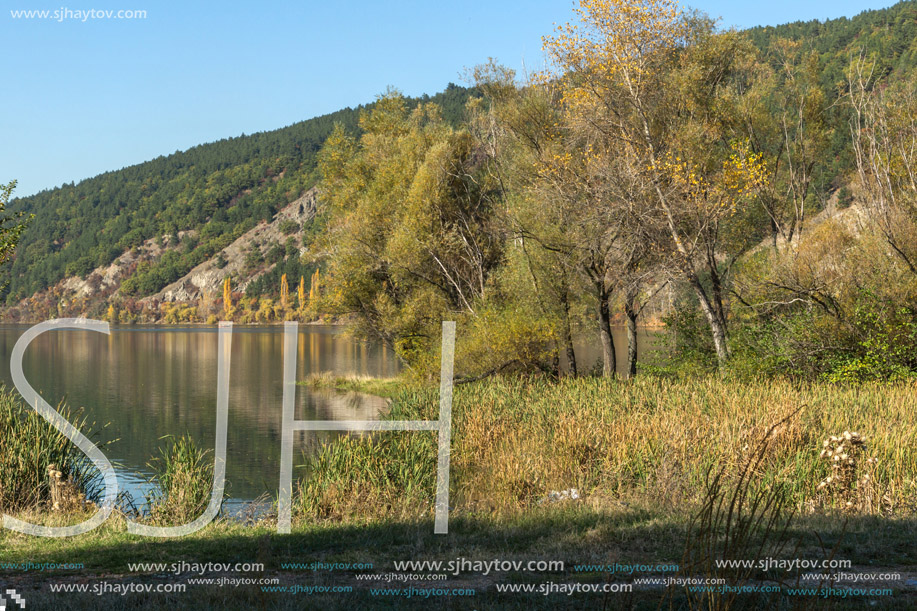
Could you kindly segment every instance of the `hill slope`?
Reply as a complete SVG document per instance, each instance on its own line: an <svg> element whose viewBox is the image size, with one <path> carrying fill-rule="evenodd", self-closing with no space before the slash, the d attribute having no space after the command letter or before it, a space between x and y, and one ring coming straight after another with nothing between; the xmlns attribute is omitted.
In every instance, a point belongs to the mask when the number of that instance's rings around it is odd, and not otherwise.
<svg viewBox="0 0 917 611"><path fill-rule="evenodd" d="M213 142L11 202L10 209L35 213L35 220L23 235L14 261L1 274L8 283L0 293L7 306L5 319L37 319L56 312L99 314L112 296L128 305L163 300L199 299L205 292L213 292L216 278L229 273L247 295L276 294L282 273L297 279L313 271L302 266L295 255L317 229L310 218L291 219L277 214L306 194L317 183L316 155L336 123L357 132L360 106L312 119L277 130ZM855 17L753 28L745 32L766 57L778 37L797 40L818 54L820 84L830 101L842 95L845 69L860 52L876 58L880 77L892 79L912 74L917 67L917 0L908 0L883 10L867 11ZM831 193L844 185L852 169L847 110L841 105L832 105L828 112L829 137L828 162L815 180L818 193ZM461 121L465 102L478 92L452 85L440 94L411 101L434 101L442 106L444 116L454 124ZM258 237L262 231L273 237L267 242Z"/></svg>
<svg viewBox="0 0 917 611"><path fill-rule="evenodd" d="M277 212L303 195L316 183L316 154L336 123L357 132L359 113L371 105L349 108L269 132L221 140L16 200L8 208L33 213L36 218L23 234L14 262L2 272L7 283L1 296L9 306L51 290L66 278L89 278L95 270L104 270L132 250L130 280L121 293L136 298L153 295L211 258L261 222L272 222ZM429 100L442 106L444 117L455 123L461 120L465 103L474 91L451 84L443 93L411 100L412 104ZM162 248L162 242L174 241L180 231L183 236L181 248ZM150 240L158 242L158 250L149 247Z"/></svg>
<svg viewBox="0 0 917 611"><path fill-rule="evenodd" d="M876 62L875 76L878 80L899 78L917 71L917 1L907 0L898 3L886 9L865 11L852 18L844 17L823 22L817 20L751 28L745 32L759 50L776 60L770 52L774 43L779 37L801 42L804 48L817 53L820 85L830 103L836 101L846 88L846 71L851 62L862 53ZM826 116L830 130L829 164L820 180L821 188L842 186L846 174L852 171L854 163L850 146L849 113L846 107L839 104L830 107Z"/></svg>

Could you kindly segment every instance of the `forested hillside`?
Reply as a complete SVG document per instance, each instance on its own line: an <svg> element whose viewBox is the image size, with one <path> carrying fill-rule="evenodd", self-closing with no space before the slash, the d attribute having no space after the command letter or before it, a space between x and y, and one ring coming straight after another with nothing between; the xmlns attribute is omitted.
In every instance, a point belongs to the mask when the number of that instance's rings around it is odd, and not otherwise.
<svg viewBox="0 0 917 611"><path fill-rule="evenodd" d="M574 20L543 39L549 68L525 81L495 62L472 70L473 89L451 86L442 94L417 100L389 92L367 107L347 109L275 131L212 143L13 202L10 209L35 215L6 274L7 320L108 313L109 320L189 322L227 317L246 323L327 316L349 321L357 335L386 342L417 373L434 372L439 321L454 318L465 330L457 362L475 377L511 368L560 372L562 360L573 374L594 368L578 362L573 338L594 333L606 376L619 370L612 326L627 325L627 373L638 373L637 324L662 320L672 332L669 366L861 380L917 376L917 1L845 19L730 31L670 0L579 0Z"/></svg>
<svg viewBox="0 0 917 611"><path fill-rule="evenodd" d="M796 22L782 25L751 28L745 32L758 49L777 67L781 59L774 52L774 43L781 39L796 41L805 49L817 53L817 81L829 103L825 115L830 127L830 144L826 152L827 163L819 180L820 185L837 188L844 185L844 176L853 170L854 161L849 143L848 111L843 105L834 105L847 87L847 72L852 57L863 54L875 60L875 79L882 80L901 78L917 70L917 2L904 1L886 9L866 11L850 19L845 17L824 21Z"/></svg>
<svg viewBox="0 0 917 611"><path fill-rule="evenodd" d="M220 140L68 185L11 201L9 209L35 214L35 219L22 235L14 262L2 271L7 284L2 295L8 305L50 287L67 276L85 276L95 268L108 265L125 251L142 245L144 241L183 231L196 231L196 235L155 264L144 267L128 288L137 297L155 292L214 255L261 220L270 221L277 210L299 197L316 182L316 154L336 123L355 133L358 129L358 116L371 105L349 108L273 131ZM451 84L443 93L410 102L432 101L442 107L444 116L453 123L460 122L466 100L475 92Z"/></svg>

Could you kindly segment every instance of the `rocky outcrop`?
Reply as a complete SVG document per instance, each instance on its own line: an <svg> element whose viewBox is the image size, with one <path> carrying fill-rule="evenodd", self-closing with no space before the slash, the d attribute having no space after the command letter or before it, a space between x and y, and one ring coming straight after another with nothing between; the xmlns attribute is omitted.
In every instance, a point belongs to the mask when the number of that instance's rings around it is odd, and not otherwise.
<svg viewBox="0 0 917 611"><path fill-rule="evenodd" d="M141 245L123 253L107 266L98 267L84 278L77 276L68 277L58 283L54 288L59 293L72 299L91 298L101 293L111 293L117 290L122 282L135 268L135 264L144 261L154 261L158 259L168 250L177 249L186 237L196 237L197 231L179 231L177 235L164 237L161 241L154 239L147 240Z"/></svg>
<svg viewBox="0 0 917 611"><path fill-rule="evenodd" d="M156 294L144 297L140 302L159 301L190 301L198 299L205 294L213 296L221 295L223 279L228 276L234 279L233 290L243 292L250 282L271 269L272 264L253 272L247 268L246 255L252 249L258 249L263 255L272 245L286 241L289 236L284 233L283 228L290 222L296 223L300 228L315 216L317 208L317 192L314 187L301 197L278 211L270 223L263 222L241 236L209 260L195 267L187 274L175 282L166 286Z"/></svg>
<svg viewBox="0 0 917 611"><path fill-rule="evenodd" d="M234 293L243 292L252 281L273 269L274 265L263 260L268 251L276 245L283 245L292 237L302 255L302 229L317 213L317 191L313 188L277 212L270 222L262 222L241 236L213 257L192 269L188 274L154 294L135 298L124 298L119 292L122 282L135 273L140 263L154 264L168 251L184 248L184 239L196 237L197 231L183 231L150 239L120 255L109 265L98 267L84 277L67 277L48 289L39 292L0 312L1 320L13 322L28 322L64 316L104 316L109 303L116 302L128 307L132 317L148 309L155 319L159 304L166 302L194 302L205 296L213 298L221 297L223 280L231 276ZM260 262L254 265L249 263L249 255L254 249L260 253Z"/></svg>

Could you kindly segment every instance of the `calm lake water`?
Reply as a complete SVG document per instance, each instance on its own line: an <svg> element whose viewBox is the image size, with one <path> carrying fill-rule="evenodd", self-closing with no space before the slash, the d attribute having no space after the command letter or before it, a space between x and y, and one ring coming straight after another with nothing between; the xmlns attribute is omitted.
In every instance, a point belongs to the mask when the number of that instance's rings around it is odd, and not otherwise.
<svg viewBox="0 0 917 611"><path fill-rule="evenodd" d="M88 331L49 331L33 341L24 357L24 372L31 385L54 407L63 399L73 408L85 407L90 420L99 423L97 440L110 443L104 453L117 464L121 489L129 490L138 505L142 503L149 473L147 465L167 442L162 436L189 434L204 447L213 448L215 437L217 358L217 328L113 327L110 336ZM230 508L267 492L275 496L279 480L282 380L282 327L255 327L233 326L227 462L227 488ZM298 381L315 371L388 377L398 373L398 361L389 349L344 338L336 327L301 324L298 347ZM298 386L296 419L324 419L357 420L376 419L386 401L367 395L312 390ZM9 365L13 345L28 326L0 326L0 380L12 389ZM312 452L319 444L341 433L297 433L294 464L301 463L299 451Z"/></svg>
<svg viewBox="0 0 917 611"><path fill-rule="evenodd" d="M33 341L25 354L24 371L31 385L54 407L64 399L71 408L85 408L91 422L99 423L96 441L111 442L104 452L117 466L121 490L129 491L139 507L148 489L149 463L167 443L163 436L189 434L204 447L213 448L215 437L217 357L217 329L213 327L135 327L113 327L109 336L87 331L49 331ZM239 510L241 504L266 493L276 497L279 479L282 379L282 327L233 326L227 464L228 511ZM396 375L400 367L394 354L384 347L344 338L337 326L300 325L296 379L303 380L311 373L327 372L387 377ZM367 395L313 390L298 386L296 419L374 420L386 406L385 400ZM13 346L28 325L0 325L0 380L12 389L9 362ZM340 432L297 432L294 465L301 463L300 452L312 452ZM576 346L579 366L584 371L601 360L601 352L593 338L585 338ZM626 341L623 329L616 329L615 338L620 370L625 369ZM655 331L640 331L639 346L643 357L653 350Z"/></svg>

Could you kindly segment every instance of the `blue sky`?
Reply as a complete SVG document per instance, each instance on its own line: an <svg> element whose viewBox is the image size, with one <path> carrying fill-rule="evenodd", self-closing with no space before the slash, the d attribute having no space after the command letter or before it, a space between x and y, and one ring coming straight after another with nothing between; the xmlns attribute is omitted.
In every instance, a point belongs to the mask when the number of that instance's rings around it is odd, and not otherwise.
<svg viewBox="0 0 917 611"><path fill-rule="evenodd" d="M3 81L0 97L0 182L18 179L20 196L225 137L273 129L344 107L368 102L391 85L410 95L438 92L450 82L461 82L461 71L493 57L518 70L542 67L541 36L572 17L570 0L522 0L509 2L470 0L460 3L421 2L416 0L309 2L165 2L157 0L101 0L52 3L41 0L3 0L0 15L0 65ZM740 27L854 15L865 10L892 5L891 0L807 0L734 3L726 0L697 0L690 5L722 19L723 25ZM146 19L85 19L75 12L85 10L146 10ZM14 19L11 10L63 10L64 19Z"/></svg>

